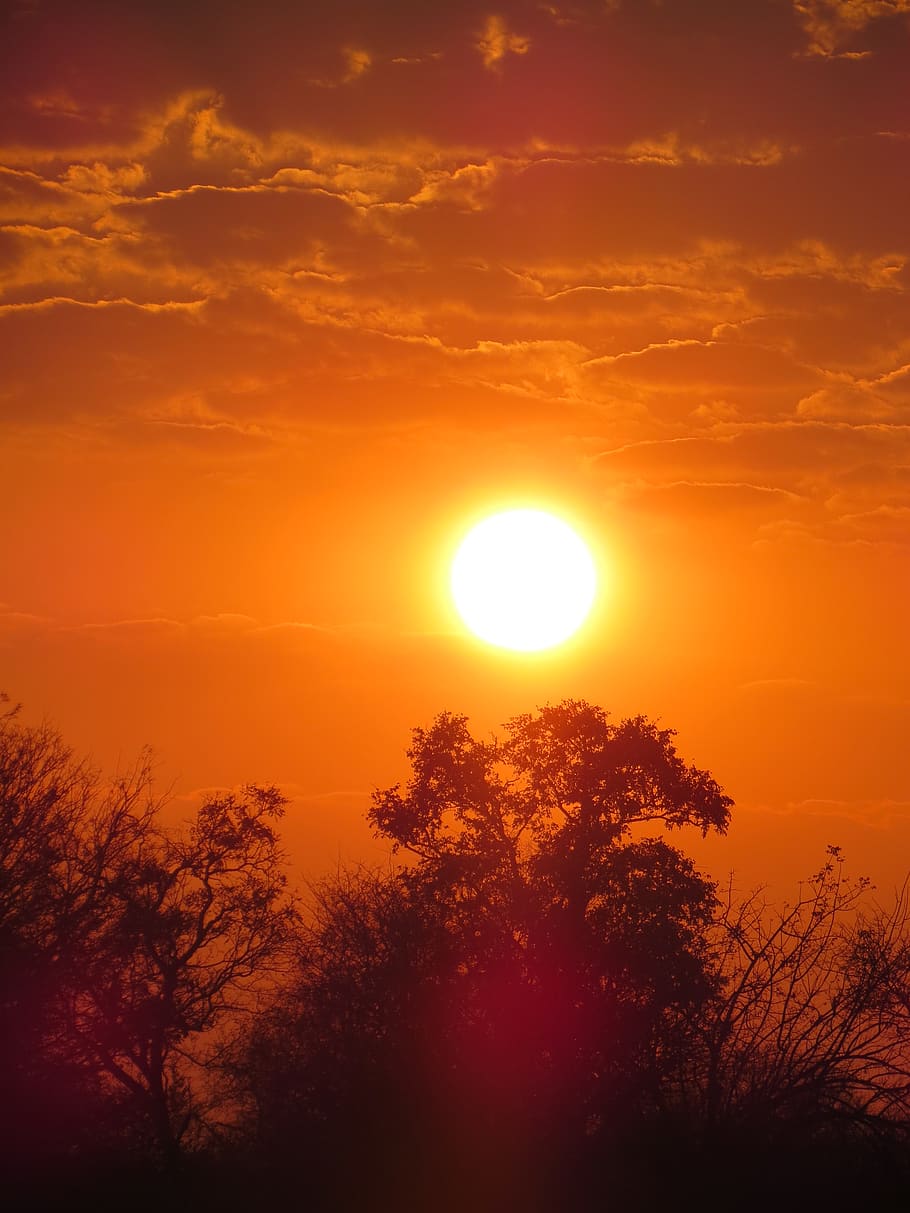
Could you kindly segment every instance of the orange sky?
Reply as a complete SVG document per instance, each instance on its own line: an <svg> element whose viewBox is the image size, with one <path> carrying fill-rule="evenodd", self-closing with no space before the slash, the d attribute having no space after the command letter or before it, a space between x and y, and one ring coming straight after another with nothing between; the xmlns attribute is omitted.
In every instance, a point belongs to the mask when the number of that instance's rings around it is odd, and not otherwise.
<svg viewBox="0 0 910 1213"><path fill-rule="evenodd" d="M713 772L737 803L728 839L687 846L720 877L733 866L745 882L791 880L816 868L831 841L886 891L910 864L910 645L910 0L602 0L580 3L200 3L15 0L5 6L0 134L0 686L108 767L151 742L178 796L246 780L277 781L294 797L286 836L305 871L376 851L360 818L371 787L399 779L410 728L444 709L466 712L481 730L561 696L587 697L618 715L643 712L678 730L682 755ZM486 509L510 503L551 507L575 522L613 573L591 624L568 646L540 656L500 655L465 636L443 594L446 565L464 528Z"/></svg>

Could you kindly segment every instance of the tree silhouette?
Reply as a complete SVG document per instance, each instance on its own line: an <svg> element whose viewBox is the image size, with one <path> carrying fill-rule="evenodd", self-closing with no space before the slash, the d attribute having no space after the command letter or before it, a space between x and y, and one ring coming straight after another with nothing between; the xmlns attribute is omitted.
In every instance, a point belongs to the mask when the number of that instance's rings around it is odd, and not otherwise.
<svg viewBox="0 0 910 1213"><path fill-rule="evenodd" d="M260 1132L273 1138L326 1125L326 1108L343 1141L372 1140L381 1156L419 1155L431 1170L441 1142L455 1143L488 1194L499 1182L510 1191L541 1157L552 1157L564 1183L568 1161L657 1103L667 1057L685 1046L693 1016L714 991L704 936L715 908L715 886L663 838L634 835L649 825L725 830L731 803L708 773L682 763L671 734L641 717L612 724L601 708L571 700L508 722L504 739L476 740L463 717L444 713L426 730L414 730L409 784L375 793L369 820L409 861L387 877L344 876L319 888L295 987L251 1046Z"/></svg>
<svg viewBox="0 0 910 1213"><path fill-rule="evenodd" d="M158 1149L173 1162L185 1135L199 1121L201 1089L191 1078L191 1068L205 1066L214 1044L210 1034L226 1016L254 1010L250 995L276 972L296 921L296 911L286 897L283 858L271 820L282 816L284 801L276 789L250 786L241 793L218 796L204 803L188 833L162 831L152 817L141 818L130 846L106 862L99 875L105 891L94 929L84 950L82 973L68 1000L71 1030L87 1058L121 1086L147 1115Z"/></svg>
<svg viewBox="0 0 910 1213"><path fill-rule="evenodd" d="M845 877L839 847L829 847L826 864L801 886L796 901L776 909L768 906L759 891L738 900L729 893L714 928L716 962L721 979L720 995L713 1013L705 1020L704 1054L694 1053L696 1080L689 1091L695 1102L689 1113L709 1137L716 1133L860 1132L879 1136L904 1131L910 1120L910 889L906 883L889 910L869 903L870 881Z"/></svg>
<svg viewBox="0 0 910 1213"><path fill-rule="evenodd" d="M910 1177L910 884L887 909L872 901L869 882L845 879L837 847L790 905L770 906L760 894L725 897L669 839L678 828L725 831L732 803L708 772L682 762L670 732L641 716L613 723L603 709L572 699L510 720L499 737L475 738L465 717L446 713L413 734L408 782L375 792L368 820L394 852L387 870L343 869L311 885L305 917L287 889L277 828L285 803L276 788L253 785L208 799L185 829L165 828L148 757L107 783L69 751L53 728L23 726L14 708L0 714L0 1129L6 1173L24 1179L23 1204L55 1159L66 1193L82 1167L84 1202L105 1208L104 1175L119 1167L136 1198L241 1208L307 1191L314 1207L401 1209L645 1210L673 1206L764 1208L773 1199L801 1208L906 1208ZM123 1206L115 1183L106 1197Z"/></svg>
<svg viewBox="0 0 910 1213"><path fill-rule="evenodd" d="M80 951L97 915L100 888L83 863L83 830L90 813L115 821L120 807L115 791L100 789L95 772L77 759L50 725L27 727L20 722L18 706L7 706L0 714L0 1088L0 1152L11 1170L74 1151L97 1150L107 1137L116 1137L120 1110L105 1098L101 1077L82 1057L66 1027L64 991L78 974Z"/></svg>
<svg viewBox="0 0 910 1213"><path fill-rule="evenodd" d="M787 1207L904 1209L910 1192L910 908L907 884L887 909L872 901L869 880L846 878L839 848L830 846L824 866L800 886L796 900L778 906L768 902L761 890L737 897L730 886L707 933L716 988L696 1019L685 1050L668 1061L659 1136L651 1150L665 1158L667 1171L687 1179L698 1201L725 1208L731 1188L750 1177L740 1207L763 1209L786 1193Z"/></svg>
<svg viewBox="0 0 910 1213"><path fill-rule="evenodd" d="M287 895L282 851L272 823L282 815L284 800L275 788L254 786L207 800L186 832L163 829L148 756L107 786L73 757L52 728L22 728L11 710L0 721L0 959L7 982L0 1004L4 1019L5 1069L21 1095L47 1085L49 1102L59 1102L65 1091L86 1088L151 1141L162 1156L173 1163L187 1131L199 1125L205 1104L205 1084L191 1074L209 1062L218 1042L215 1030L228 1018L254 1010L254 994L273 978L297 922L297 912ZM37 1140L45 1132L7 1103L11 1123L8 1141L16 1141L15 1116ZM64 1138L57 1146L65 1152L74 1142ZM95 1134L103 1118L94 1107ZM80 1138L77 1122L67 1129Z"/></svg>

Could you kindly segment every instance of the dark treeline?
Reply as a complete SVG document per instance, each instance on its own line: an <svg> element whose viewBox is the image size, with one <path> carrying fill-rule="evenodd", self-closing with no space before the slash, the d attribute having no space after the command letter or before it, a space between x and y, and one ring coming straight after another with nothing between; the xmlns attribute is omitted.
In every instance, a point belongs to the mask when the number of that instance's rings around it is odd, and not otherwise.
<svg viewBox="0 0 910 1213"><path fill-rule="evenodd" d="M7 703L0 714L0 1176L10 1208L267 1208L379 1210L635 1210L675 1208L910 1208L910 911L906 890L883 909L865 882L847 879L836 847L788 905L720 889L668 840L684 829L725 832L733 805L709 773L681 760L670 732L641 717L614 722L598 707L570 700L511 720L500 738L475 739L461 716L446 714L413 735L409 784L375 793L369 819L397 856L389 870L344 869L301 891L289 886L277 827L285 804L276 788L256 786L208 799L185 829L165 828L147 760L106 783L47 726L28 727Z"/></svg>

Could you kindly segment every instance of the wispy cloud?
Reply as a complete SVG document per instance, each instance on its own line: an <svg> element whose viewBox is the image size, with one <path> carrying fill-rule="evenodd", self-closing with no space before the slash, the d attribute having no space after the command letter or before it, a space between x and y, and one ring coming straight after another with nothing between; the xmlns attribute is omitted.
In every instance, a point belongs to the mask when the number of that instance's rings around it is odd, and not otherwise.
<svg viewBox="0 0 910 1213"><path fill-rule="evenodd" d="M808 54L828 58L861 59L872 53L868 50L853 46L853 39L873 22L910 13L910 0L793 0L793 6L809 39Z"/></svg>
<svg viewBox="0 0 910 1213"><path fill-rule="evenodd" d="M531 43L528 37L511 31L502 15L489 15L475 45L485 67L491 70L498 70L508 55L522 56L528 53Z"/></svg>

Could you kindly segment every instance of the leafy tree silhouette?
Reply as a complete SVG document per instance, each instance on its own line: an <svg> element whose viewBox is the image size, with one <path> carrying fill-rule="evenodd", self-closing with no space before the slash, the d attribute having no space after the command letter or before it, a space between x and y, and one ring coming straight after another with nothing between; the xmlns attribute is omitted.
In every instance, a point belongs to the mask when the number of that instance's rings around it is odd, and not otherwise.
<svg viewBox="0 0 910 1213"><path fill-rule="evenodd" d="M0 1154L8 1174L73 1152L97 1151L107 1139L117 1140L121 1109L107 1097L99 1074L81 1055L67 1029L64 993L78 971L78 951L95 918L97 886L79 860L83 827L90 809L109 820L118 814L114 796L100 791L95 774L74 756L51 726L27 727L21 723L19 708L2 695L0 717L0 1089Z"/></svg>
<svg viewBox="0 0 910 1213"><path fill-rule="evenodd" d="M241 793L218 796L203 803L187 833L161 830L152 805L136 820L129 843L98 868L104 891L92 931L83 948L79 981L69 990L69 1028L83 1055L121 1087L146 1116L157 1147L170 1165L176 1161L184 1136L199 1124L204 1109L202 1084L192 1070L210 1066L218 1043L211 1034L225 1018L254 1011L253 993L275 976L297 920L297 911L286 895L282 852L271 820L281 817L285 801L276 789L249 785Z"/></svg>
<svg viewBox="0 0 910 1213"><path fill-rule="evenodd" d="M163 829L160 820L161 800L154 796L150 760L145 754L131 771L107 784L74 756L51 727L25 728L12 708L0 718L0 1023L4 1030L0 1060L9 1097L4 1101L3 1148L16 1158L95 1153L106 1132L116 1138L114 1120L127 1125L134 1145L144 1137L169 1164L175 1162L183 1139L205 1112L205 1084L191 1073L211 1063L220 1024L254 1008L253 994L272 978L297 924L297 911L287 893L280 842L272 823L282 815L284 800L275 788L253 786L207 800L186 832Z"/></svg>
<svg viewBox="0 0 910 1213"><path fill-rule="evenodd" d="M567 701L509 721L503 739L476 740L463 716L444 714L412 735L410 783L375 793L369 816L377 832L408 855L408 863L385 877L344 875L318 888L295 988L250 1045L261 1139L286 1140L306 1123L317 1137L327 1123L347 1151L352 1139L373 1143L375 1167L399 1157L413 1184L423 1162L428 1186L452 1161L440 1156L440 1142L460 1158L489 1202L547 1190L540 1159L553 1160L552 1184L559 1186L593 1144L615 1138L629 1118L655 1107L668 1057L685 1048L694 1015L715 991L704 937L716 904L714 885L662 837L636 837L647 825L726 830L731 802L709 774L680 760L671 733L640 717L613 724L601 709L580 701Z"/></svg>

